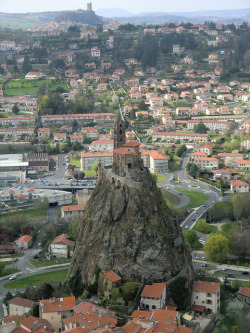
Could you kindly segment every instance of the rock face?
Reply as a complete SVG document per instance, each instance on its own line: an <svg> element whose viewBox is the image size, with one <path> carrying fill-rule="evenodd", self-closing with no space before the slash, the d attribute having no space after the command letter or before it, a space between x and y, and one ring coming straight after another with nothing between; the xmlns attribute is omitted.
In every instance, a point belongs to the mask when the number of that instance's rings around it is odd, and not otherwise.
<svg viewBox="0 0 250 333"><path fill-rule="evenodd" d="M139 148L140 144L136 141L125 142L125 127L122 120L118 120L114 132L114 144L113 165L102 169L99 182L85 208L85 213L79 227L76 245L69 272L68 280L80 271L83 283L92 283L95 268L99 267L104 272L112 270L121 275L128 281L136 281L146 283L167 281L180 274L185 275L189 281L192 277L192 267L190 254L185 249L183 238L179 225L173 218L163 199L160 191L157 187L148 169L144 167Z"/></svg>
<svg viewBox="0 0 250 333"><path fill-rule="evenodd" d="M104 169L100 180L88 202L85 213L78 231L78 237L68 277L73 276L79 267L84 283L92 283L94 270L98 266L104 271L112 270L121 274L127 280L149 283L159 281L167 281L182 272L187 276L192 275L191 270L190 255L184 250L183 239L179 226L171 217L159 190L154 183L148 169L144 169L142 182L138 182L114 175L110 169Z"/></svg>

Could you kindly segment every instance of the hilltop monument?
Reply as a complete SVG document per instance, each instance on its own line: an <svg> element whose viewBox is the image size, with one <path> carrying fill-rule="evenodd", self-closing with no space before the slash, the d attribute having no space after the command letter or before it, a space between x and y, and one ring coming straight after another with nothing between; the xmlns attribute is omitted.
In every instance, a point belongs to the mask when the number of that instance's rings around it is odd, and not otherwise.
<svg viewBox="0 0 250 333"><path fill-rule="evenodd" d="M125 129L124 122L118 118L115 126L113 166L102 168L99 181L85 208L85 213L80 224L74 253L68 275L68 279L72 277L79 271L83 282L87 284L92 283L95 270L97 266L104 272L111 270L121 273L126 281L136 281L144 283L167 281L178 275L185 275L190 282L192 278L192 268L191 257L185 246L180 226L172 216L162 197L162 195L148 169L144 167L139 148L140 144L136 141L125 141Z"/></svg>

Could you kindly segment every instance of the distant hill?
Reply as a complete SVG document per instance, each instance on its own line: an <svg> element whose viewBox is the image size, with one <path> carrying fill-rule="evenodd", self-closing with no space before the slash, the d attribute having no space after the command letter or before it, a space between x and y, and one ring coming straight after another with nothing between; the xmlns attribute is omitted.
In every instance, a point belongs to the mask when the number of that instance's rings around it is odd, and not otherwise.
<svg viewBox="0 0 250 333"><path fill-rule="evenodd" d="M0 27L19 28L26 28L43 24L47 22L49 22L54 21L56 16L58 16L59 12L52 12L30 13L4 13L0 12Z"/></svg>
<svg viewBox="0 0 250 333"><path fill-rule="evenodd" d="M93 11L78 10L76 11L64 11L60 12L56 19L57 22L65 21L69 21L74 23L87 24L94 26L103 22L101 17L95 14L95 12Z"/></svg>
<svg viewBox="0 0 250 333"><path fill-rule="evenodd" d="M102 16L107 18L118 17L126 17L133 16L134 14L125 10L119 8L103 9L105 8L96 10L97 15Z"/></svg>

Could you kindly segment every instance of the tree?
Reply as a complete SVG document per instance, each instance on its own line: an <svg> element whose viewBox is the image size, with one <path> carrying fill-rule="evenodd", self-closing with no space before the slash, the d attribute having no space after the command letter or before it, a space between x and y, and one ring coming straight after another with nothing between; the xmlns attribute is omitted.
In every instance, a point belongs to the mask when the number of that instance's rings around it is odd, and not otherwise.
<svg viewBox="0 0 250 333"><path fill-rule="evenodd" d="M229 241L227 237L221 234L215 234L210 236L204 247L205 252L208 259L208 260L216 262L221 262L225 261L226 257L226 256L229 252Z"/></svg>
<svg viewBox="0 0 250 333"><path fill-rule="evenodd" d="M37 198L34 202L34 208L38 210L47 210L49 206L49 203L47 198Z"/></svg>
<svg viewBox="0 0 250 333"><path fill-rule="evenodd" d="M122 293L124 300L131 301L129 300L133 300L136 290L136 286L134 282L126 282L122 288Z"/></svg>
<svg viewBox="0 0 250 333"><path fill-rule="evenodd" d="M244 305L243 302L236 300L232 300L227 303L226 309L226 313L227 317L234 319L235 319L240 316L241 316Z"/></svg>
<svg viewBox="0 0 250 333"><path fill-rule="evenodd" d="M25 54L24 60L22 66L22 71L25 75L26 74L32 70L32 66L28 56L26 55Z"/></svg>
<svg viewBox="0 0 250 333"><path fill-rule="evenodd" d="M12 113L17 114L18 114L20 110L17 104L18 103L15 103L12 108Z"/></svg>
<svg viewBox="0 0 250 333"><path fill-rule="evenodd" d="M192 177L194 178L197 177L198 172L199 170L198 166L194 163L190 163L190 161L187 165L186 170L187 168L187 173Z"/></svg>
<svg viewBox="0 0 250 333"><path fill-rule="evenodd" d="M80 219L75 217L71 219L68 225L68 232L70 237L74 239L76 239L77 235L77 232L80 221Z"/></svg>
<svg viewBox="0 0 250 333"><path fill-rule="evenodd" d="M194 133L207 133L208 129L204 124L205 123L200 122L200 123L194 126Z"/></svg>
<svg viewBox="0 0 250 333"><path fill-rule="evenodd" d="M83 180L85 177L85 173L82 171L81 171L78 176L78 180Z"/></svg>
<svg viewBox="0 0 250 333"><path fill-rule="evenodd" d="M185 144L183 144L177 151L177 153L176 153L178 157L181 157L183 153L187 150L187 148Z"/></svg>
<svg viewBox="0 0 250 333"><path fill-rule="evenodd" d="M185 240L191 248L192 248L195 243L196 242L200 239L199 238L194 230L188 230L187 233L186 231L184 235L185 239Z"/></svg>
<svg viewBox="0 0 250 333"><path fill-rule="evenodd" d="M169 284L170 291L171 293L171 298L175 301L173 302L177 305L178 309L182 309L185 308L185 302L188 296L189 292L187 287L186 286L187 278L185 277L179 276L181 277L177 277L174 281Z"/></svg>
<svg viewBox="0 0 250 333"><path fill-rule="evenodd" d="M97 175L98 169L98 164L97 163L93 163L92 166L92 171L94 171Z"/></svg>
<svg viewBox="0 0 250 333"><path fill-rule="evenodd" d="M202 233L208 233L208 224L207 224L205 219L201 219L196 223L195 228L196 230Z"/></svg>

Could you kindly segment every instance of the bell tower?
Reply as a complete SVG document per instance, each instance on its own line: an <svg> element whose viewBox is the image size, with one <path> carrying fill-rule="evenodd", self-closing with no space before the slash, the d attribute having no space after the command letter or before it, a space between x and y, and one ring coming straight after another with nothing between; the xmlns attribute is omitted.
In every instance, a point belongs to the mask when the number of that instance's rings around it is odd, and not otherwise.
<svg viewBox="0 0 250 333"><path fill-rule="evenodd" d="M120 118L118 118L115 123L114 134L114 150L121 147L126 142L125 137L125 125L124 121Z"/></svg>

